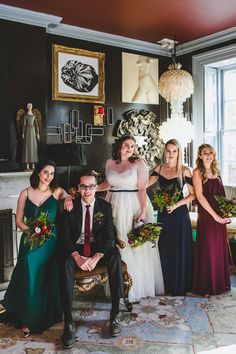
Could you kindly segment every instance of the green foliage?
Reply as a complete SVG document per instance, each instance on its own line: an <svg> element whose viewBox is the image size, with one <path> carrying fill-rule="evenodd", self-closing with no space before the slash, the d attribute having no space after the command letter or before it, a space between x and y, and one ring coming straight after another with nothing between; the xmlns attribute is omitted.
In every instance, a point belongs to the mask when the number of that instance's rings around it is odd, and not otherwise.
<svg viewBox="0 0 236 354"><path fill-rule="evenodd" d="M232 200L228 200L225 196L221 195L214 195L214 197L218 204L221 216L225 218L236 217L236 200L234 197Z"/></svg>
<svg viewBox="0 0 236 354"><path fill-rule="evenodd" d="M136 247L141 246L148 241L154 244L155 247L155 243L158 239L160 235L162 228L161 224L159 223L147 223L136 228L128 233L128 241L131 246L131 247L135 248Z"/></svg>
<svg viewBox="0 0 236 354"><path fill-rule="evenodd" d="M94 221L98 223L102 223L103 222L105 217L104 213L100 212L97 212L94 216Z"/></svg>
<svg viewBox="0 0 236 354"><path fill-rule="evenodd" d="M157 207L160 212L162 212L166 206L172 206L178 202L181 198L181 192L177 187L175 184L171 184L164 187L162 187L158 186L154 188L153 193L153 201L154 203Z"/></svg>
<svg viewBox="0 0 236 354"><path fill-rule="evenodd" d="M28 246L30 250L33 250L43 245L50 237L54 236L53 232L52 234L52 229L54 225L53 223L49 221L48 216L48 212L44 212L42 210L38 217L37 218L37 214L34 220L29 218L26 220L26 224L28 228L25 233L24 242L24 244Z"/></svg>

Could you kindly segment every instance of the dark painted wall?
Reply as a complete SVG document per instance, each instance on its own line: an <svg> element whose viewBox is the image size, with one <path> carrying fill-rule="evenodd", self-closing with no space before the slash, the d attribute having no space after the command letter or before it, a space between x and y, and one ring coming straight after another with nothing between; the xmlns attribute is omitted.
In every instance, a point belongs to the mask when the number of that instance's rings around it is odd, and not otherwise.
<svg viewBox="0 0 236 354"><path fill-rule="evenodd" d="M112 126L104 126L105 134L101 137L93 137L93 143L85 146L88 166L98 171L102 172L105 166L105 162L111 155L111 145L114 140L115 132L114 128L118 120L122 119L122 114L126 111L132 108L145 108L154 112L157 116L157 121L159 121L160 111L160 105L154 105L132 104L122 103L122 48L111 47L104 45L55 36L50 36L48 39L48 51L50 59L49 61L48 72L51 73L51 51L52 44L58 44L68 46L74 48L79 48L92 51L105 53L105 103L107 107L113 107L114 123ZM93 108L94 104L90 103L78 103L58 101L51 100L51 76L48 85L48 89L47 124L50 125L54 125L62 122L69 121L69 113L71 109L75 109L79 110L81 119L86 123L93 123ZM160 58L160 67L166 67L166 58ZM50 136L47 141L53 141ZM129 51L130 53L143 54L135 52ZM79 168L71 168L76 170Z"/></svg>
<svg viewBox="0 0 236 354"><path fill-rule="evenodd" d="M58 44L74 48L78 48L105 53L105 106L113 108L114 118L114 126L104 126L104 137L93 137L93 143L86 146L86 152L88 167L103 172L105 162L111 153L111 145L114 140L114 127L124 112L132 108L145 108L154 112L157 116L157 122L165 120L167 114L166 103L160 96L160 105L127 104L121 102L122 78L122 51L138 54L149 55L146 53L130 51L124 49L58 36L53 36L46 33L44 28L37 27L0 20L0 38L1 52L0 59L1 69L0 92L0 119L1 123L0 134L0 172L22 170L24 166L20 164L21 150L21 141L16 128L16 113L20 107L26 109L27 102L32 102L34 107L39 109L42 115L42 128L39 149L40 158L45 157L46 145L55 143L54 139L47 135L47 126L69 122L69 112L73 109L79 110L81 119L86 123L93 123L93 104L67 101L56 101L51 99L52 95L52 44ZM159 56L159 76L165 71L172 59ZM183 69L191 71L191 53L177 59L183 64ZM76 184L78 174L83 167L75 166L71 168L70 184ZM66 167L59 167L61 185L66 185L68 177ZM1 161L1 159L7 159L8 161ZM222 45L232 44L229 42ZM208 51L208 48L201 51Z"/></svg>
<svg viewBox="0 0 236 354"><path fill-rule="evenodd" d="M0 86L1 108L1 124L0 159L7 158L8 162L0 161L0 172L8 171L21 170L25 167L21 165L21 140L17 133L16 122L16 114L19 108L26 109L27 102L32 102L34 108L38 108L42 115L42 129L39 148L40 158L44 157L47 150L45 145L55 143L54 139L47 135L47 126L55 125L69 121L69 112L73 109L79 110L81 119L86 123L93 123L93 104L67 101L56 101L51 99L52 95L52 44L59 44L70 47L102 52L105 53L105 106L113 108L114 124L110 126L104 126L104 137L93 137L93 143L85 146L88 166L85 168L92 168L98 171L102 172L104 168L106 159L111 155L111 145L114 140L114 127L124 112L132 108L145 108L154 112L159 122L160 105L127 104L121 102L122 76L122 49L79 40L46 34L45 29L13 22L0 21L0 29L1 57L2 78ZM70 184L74 184L77 180L77 175L82 167L72 167ZM159 68L160 72L164 71L170 60L159 56ZM67 167L59 168L62 184L67 184ZM146 53L129 51L131 53L148 55ZM166 108L164 103L163 112Z"/></svg>
<svg viewBox="0 0 236 354"><path fill-rule="evenodd" d="M10 170L17 170L21 168L20 162L21 148L16 127L16 113L20 107L26 109L27 103L32 102L34 106L40 110L44 118L43 123L44 128L46 112L45 108L46 96L47 59L46 54L46 35L44 29L37 27L29 26L12 22L0 21L0 40L3 45L1 48L1 82L0 87L1 127L0 158L4 158L8 159L8 163L0 163L0 167L1 171ZM45 129L42 130L42 134L40 148L45 138Z"/></svg>

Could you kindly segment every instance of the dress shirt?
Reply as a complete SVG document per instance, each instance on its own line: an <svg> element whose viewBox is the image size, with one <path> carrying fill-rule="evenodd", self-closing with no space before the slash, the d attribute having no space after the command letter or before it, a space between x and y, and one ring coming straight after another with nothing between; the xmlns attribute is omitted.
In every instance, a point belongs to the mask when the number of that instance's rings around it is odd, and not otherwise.
<svg viewBox="0 0 236 354"><path fill-rule="evenodd" d="M85 202L81 199L82 209L82 224L81 233L76 243L77 244L84 244L85 236L85 220L86 206ZM94 240L93 234L92 232L93 220L93 216L94 210L95 198L90 205L89 203L90 207L89 209L90 215L90 219L91 237L91 242L95 241Z"/></svg>

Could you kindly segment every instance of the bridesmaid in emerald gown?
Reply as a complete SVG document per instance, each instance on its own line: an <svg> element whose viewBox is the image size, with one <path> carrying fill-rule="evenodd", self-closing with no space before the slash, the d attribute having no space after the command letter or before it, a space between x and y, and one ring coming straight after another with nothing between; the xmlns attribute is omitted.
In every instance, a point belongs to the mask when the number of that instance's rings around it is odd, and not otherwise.
<svg viewBox="0 0 236 354"><path fill-rule="evenodd" d="M54 162L49 160L38 163L30 178L30 186L21 192L18 200L16 216L16 224L23 232L20 244L18 260L13 272L11 280L3 300L0 305L1 322L13 323L18 328L22 328L24 338L27 337L32 333L40 333L62 319L62 312L59 285L59 268L57 262L57 229L55 224L58 206L58 200L66 198L64 205L69 211L72 207L72 201L70 196L61 188L56 185L56 166ZM43 213L47 213L48 217L48 221L53 223L50 238L43 243L42 245L32 249L25 243L25 239L29 230L26 224L26 219L34 219L39 217Z"/></svg>

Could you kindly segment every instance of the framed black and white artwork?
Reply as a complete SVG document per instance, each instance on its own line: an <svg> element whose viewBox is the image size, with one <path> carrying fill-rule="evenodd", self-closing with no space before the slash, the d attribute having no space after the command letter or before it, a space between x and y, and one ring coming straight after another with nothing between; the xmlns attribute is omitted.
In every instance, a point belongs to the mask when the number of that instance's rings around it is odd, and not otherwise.
<svg viewBox="0 0 236 354"><path fill-rule="evenodd" d="M52 48L52 99L57 100L99 103L105 103L105 98L104 81L105 83L104 71L105 53L93 52L76 48L72 48L54 44Z"/></svg>

